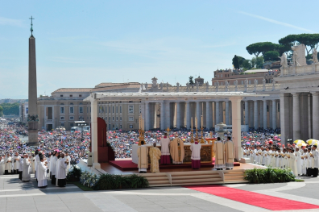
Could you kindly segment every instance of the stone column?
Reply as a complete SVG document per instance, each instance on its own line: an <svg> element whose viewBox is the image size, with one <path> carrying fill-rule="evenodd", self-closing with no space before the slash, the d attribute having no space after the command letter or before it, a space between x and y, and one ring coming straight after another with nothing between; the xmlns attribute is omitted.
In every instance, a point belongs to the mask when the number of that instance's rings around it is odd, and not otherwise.
<svg viewBox="0 0 319 212"><path fill-rule="evenodd" d="M229 101L225 101L225 117L226 121L225 119L225 124L227 125L231 124L229 122ZM240 108L240 105L239 106Z"/></svg>
<svg viewBox="0 0 319 212"><path fill-rule="evenodd" d="M299 93L293 93L293 140L301 139L300 138L301 134L300 127L300 110Z"/></svg>
<svg viewBox="0 0 319 212"><path fill-rule="evenodd" d="M312 108L313 114L312 112L313 122L313 127L312 132L314 140L315 139L319 139L319 93L317 92L312 92Z"/></svg>
<svg viewBox="0 0 319 212"><path fill-rule="evenodd" d="M161 121L161 130L165 130L165 122L166 124L165 119L165 102L163 101L161 101L160 105L161 103L161 117L160 115Z"/></svg>
<svg viewBox="0 0 319 212"><path fill-rule="evenodd" d="M170 128L170 119L171 121L170 112L170 102L166 102L165 107L165 113L166 125L165 129L168 128Z"/></svg>
<svg viewBox="0 0 319 212"><path fill-rule="evenodd" d="M215 103L216 112L215 110L216 118L216 124L219 124L220 122L220 108L219 110L220 103L221 102L217 101Z"/></svg>
<svg viewBox="0 0 319 212"><path fill-rule="evenodd" d="M258 129L258 125L259 127L258 122L258 100L254 100L254 128L257 129Z"/></svg>
<svg viewBox="0 0 319 212"><path fill-rule="evenodd" d="M39 142L38 141L38 125L39 121L37 115L38 117L37 100L37 86L36 65L36 54L35 39L33 35L31 35L29 39L29 70L28 75L29 73L28 84L28 117L32 117L32 120L28 120L28 142L30 146L38 146Z"/></svg>
<svg viewBox="0 0 319 212"><path fill-rule="evenodd" d="M267 127L267 100L263 100L263 128L266 129Z"/></svg>
<svg viewBox="0 0 319 212"><path fill-rule="evenodd" d="M145 121L144 119L145 125L145 129L143 130L147 131L149 130L150 122L150 109L149 111L150 104L149 102L145 102L145 112L144 110L145 116Z"/></svg>
<svg viewBox="0 0 319 212"><path fill-rule="evenodd" d="M95 94L90 94L94 97L93 98L91 101L91 128L92 126L91 133L91 142L92 148L91 146L93 161L93 167L96 168L100 168L100 164L98 162L98 124L97 120L98 116L98 102L96 98L95 99Z"/></svg>
<svg viewBox="0 0 319 212"><path fill-rule="evenodd" d="M180 102L176 102L176 128L179 129L181 128L181 118L180 115L181 117L180 108Z"/></svg>
<svg viewBox="0 0 319 212"><path fill-rule="evenodd" d="M248 113L249 109L248 111L249 107L248 100L246 100L245 103L245 125L249 125L249 111Z"/></svg>
<svg viewBox="0 0 319 212"><path fill-rule="evenodd" d="M232 140L234 143L235 158L239 160L240 160L242 156L241 147L241 116L240 111L241 97L232 97L230 98L232 105Z"/></svg>
<svg viewBox="0 0 319 212"><path fill-rule="evenodd" d="M276 100L272 100L272 128L275 129L276 129L277 115L277 111Z"/></svg>
<svg viewBox="0 0 319 212"><path fill-rule="evenodd" d="M211 118L212 120L211 114L212 106L211 102L207 101L206 102L206 128L209 130L211 127Z"/></svg>
<svg viewBox="0 0 319 212"><path fill-rule="evenodd" d="M196 112L197 124L197 126L195 122L195 127L196 125L199 130L201 127L201 105L199 101L196 101Z"/></svg>
<svg viewBox="0 0 319 212"><path fill-rule="evenodd" d="M190 129L191 127L191 115L190 106L190 102L187 101L186 104L186 123L187 129Z"/></svg>

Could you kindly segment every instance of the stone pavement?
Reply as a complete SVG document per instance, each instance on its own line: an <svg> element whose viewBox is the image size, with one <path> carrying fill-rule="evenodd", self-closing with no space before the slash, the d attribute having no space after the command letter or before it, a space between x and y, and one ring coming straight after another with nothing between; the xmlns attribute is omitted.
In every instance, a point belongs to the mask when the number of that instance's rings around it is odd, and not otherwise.
<svg viewBox="0 0 319 212"><path fill-rule="evenodd" d="M101 211L110 212L132 212L143 211L147 212L182 211L192 212L203 211L218 211L233 212L237 211L254 212L263 212L268 210L239 202L212 195L181 187L172 187L110 191L94 191L86 192L69 183L66 188L59 188L51 185L49 180L49 186L44 189L38 189L34 179L28 183L23 183L18 179L18 175L0 175L0 212L9 211L7 212L24 211L31 212L36 211L41 212L49 211L62 212L66 211L87 212ZM305 182L300 182L276 184L258 184L254 185L248 184L229 184L226 186L269 195L319 205L319 178L305 178ZM319 210L300 210L298 211L319 211Z"/></svg>

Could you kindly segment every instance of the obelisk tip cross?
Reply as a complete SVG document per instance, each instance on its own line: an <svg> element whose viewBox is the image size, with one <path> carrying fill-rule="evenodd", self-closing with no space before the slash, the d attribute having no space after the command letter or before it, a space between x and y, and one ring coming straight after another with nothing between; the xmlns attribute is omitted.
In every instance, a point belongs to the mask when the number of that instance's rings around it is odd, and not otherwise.
<svg viewBox="0 0 319 212"><path fill-rule="evenodd" d="M31 27L30 32L31 30L31 37L33 34L32 35L33 31L33 22L32 22L34 18L31 16L30 21L31 19Z"/></svg>

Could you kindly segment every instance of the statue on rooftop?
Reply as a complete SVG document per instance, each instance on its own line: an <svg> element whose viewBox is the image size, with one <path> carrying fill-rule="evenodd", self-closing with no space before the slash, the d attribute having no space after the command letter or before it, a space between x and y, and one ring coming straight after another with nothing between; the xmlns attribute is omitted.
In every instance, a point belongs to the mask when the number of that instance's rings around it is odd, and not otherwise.
<svg viewBox="0 0 319 212"><path fill-rule="evenodd" d="M312 54L313 59L313 63L318 63L317 51L315 47Z"/></svg>
<svg viewBox="0 0 319 212"><path fill-rule="evenodd" d="M287 62L287 58L285 53L283 53L281 57L278 57L282 60L281 61L280 63L282 67L287 67L288 66Z"/></svg>

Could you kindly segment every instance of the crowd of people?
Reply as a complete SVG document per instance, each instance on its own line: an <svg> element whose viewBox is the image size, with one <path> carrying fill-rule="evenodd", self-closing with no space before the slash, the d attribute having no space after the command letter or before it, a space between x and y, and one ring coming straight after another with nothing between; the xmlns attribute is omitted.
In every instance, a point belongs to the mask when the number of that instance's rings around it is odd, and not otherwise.
<svg viewBox="0 0 319 212"><path fill-rule="evenodd" d="M281 145L281 143L275 143L270 139L262 144L253 144L247 143L244 147L243 154L245 158L250 158L250 162L257 164L279 168L290 168L295 176L311 176L316 177L318 176L319 158L319 153L317 150L317 145L308 145L305 143L300 142L296 144L294 142L293 144Z"/></svg>

